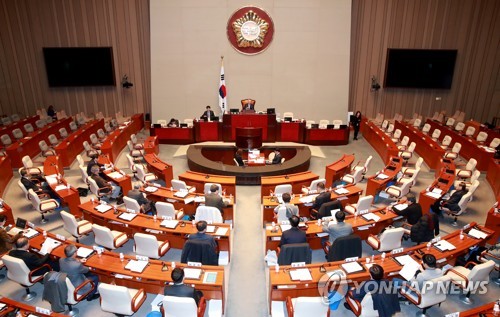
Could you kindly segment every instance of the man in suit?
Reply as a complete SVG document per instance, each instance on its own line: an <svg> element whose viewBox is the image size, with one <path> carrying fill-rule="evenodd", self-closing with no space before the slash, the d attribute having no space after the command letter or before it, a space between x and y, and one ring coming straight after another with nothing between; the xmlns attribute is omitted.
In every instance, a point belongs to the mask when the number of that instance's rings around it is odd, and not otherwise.
<svg viewBox="0 0 500 317"><path fill-rule="evenodd" d="M284 193L282 196L283 204L278 205L274 210L276 220L277 218L278 220L278 215L280 207L281 208L285 208L286 210L286 218L289 218L293 216L297 216L299 215L299 211L298 207L290 203L291 199L291 195L288 193Z"/></svg>
<svg viewBox="0 0 500 317"><path fill-rule="evenodd" d="M71 282L75 288L77 287L87 280L91 280L95 286L93 290L89 293L87 297L87 301L91 301L96 299L100 297L97 291L99 280L98 276L93 274L89 272L89 268L85 266L76 258L77 254L77 247L72 244L69 244L65 247L64 251L66 258L60 258L59 262L60 268L60 272L66 273ZM83 294L90 290L91 286L87 285L81 289L80 288L79 294Z"/></svg>
<svg viewBox="0 0 500 317"><path fill-rule="evenodd" d="M48 195L52 198L58 200L59 200L58 196L52 191L50 187L44 180L40 175L37 179L42 182L39 185L32 180L29 176L28 172L24 169L22 169L21 172L21 182L28 192L30 188L31 189L36 193L40 194L43 193Z"/></svg>
<svg viewBox="0 0 500 317"><path fill-rule="evenodd" d="M59 266L57 262L52 262L50 259L50 253L53 249L49 249L47 254L41 257L36 254L29 252L29 240L25 236L18 238L15 242L15 249L10 251L9 255L23 260L29 270L33 270L40 267L44 264L48 264L54 271L59 271ZM37 271L37 275L42 275L50 271L49 269L45 267Z"/></svg>
<svg viewBox="0 0 500 317"><path fill-rule="evenodd" d="M200 300L203 295L201 291L196 290L192 287L184 284L184 272L182 268L174 268L171 273L171 277L173 281L173 285L166 286L164 291L164 295L169 296L182 297L193 298L198 306Z"/></svg>
<svg viewBox="0 0 500 317"><path fill-rule="evenodd" d="M299 217L294 215L289 218L290 223L291 227L290 229L283 232L282 235L280 243L280 247L287 244L304 243L306 243L306 233L298 228L299 222L300 222L300 218Z"/></svg>
<svg viewBox="0 0 500 317"><path fill-rule="evenodd" d="M206 234L207 226L207 222L203 220L196 223L197 233L189 235L189 240L201 240L210 242L210 244L215 248L213 249L217 249L217 244L213 236Z"/></svg>
<svg viewBox="0 0 500 317"><path fill-rule="evenodd" d="M239 167L240 166L245 166L245 165L244 161L242 157L243 151L242 149L238 149L234 155L234 159L235 159Z"/></svg>
<svg viewBox="0 0 500 317"><path fill-rule="evenodd" d="M214 111L212 111L210 106L206 106L206 109L201 117L203 119L208 120L208 119L212 120L215 116L215 115Z"/></svg>
<svg viewBox="0 0 500 317"><path fill-rule="evenodd" d="M222 216L223 214L223 208L227 207L228 204L223 199L219 194L219 189L218 185L214 184L213 183L210 187L210 192L206 194L205 195L205 205L208 206L215 207L219 209L221 213Z"/></svg>
<svg viewBox="0 0 500 317"><path fill-rule="evenodd" d="M5 225L7 218L4 214L0 214L0 255L1 255L11 250L15 241L22 236L22 233L20 232L13 237L12 237L7 233L8 229L9 228L5 228Z"/></svg>
<svg viewBox="0 0 500 317"><path fill-rule="evenodd" d="M96 183L101 192L106 193L106 195L101 197L104 201L108 202L112 199L116 199L118 204L122 204L123 200L120 196L121 191L121 187L112 182L109 182L103 179L99 174L100 168L95 165L92 168L92 178Z"/></svg>
<svg viewBox="0 0 500 317"><path fill-rule="evenodd" d="M335 213L336 223L332 221L325 221L322 227L322 231L329 234L329 241L332 246L333 243L337 238L350 235L353 232L352 225L344 222L345 218L345 213L342 211L338 211Z"/></svg>
<svg viewBox="0 0 500 317"><path fill-rule="evenodd" d="M281 164L282 158L282 156L278 148L276 148L274 152L275 154L275 155L271 163L272 164Z"/></svg>
<svg viewBox="0 0 500 317"><path fill-rule="evenodd" d="M315 199L313 203L313 205L311 209L311 216L315 219L317 219L317 213L323 204L331 201L331 193L327 191L326 191L324 183L319 183L317 186L317 190L319 194ZM317 212L312 211L313 209Z"/></svg>
<svg viewBox="0 0 500 317"><path fill-rule="evenodd" d="M406 197L399 201L399 204L404 204L405 202L408 206L404 209L400 209L396 208L397 204L392 207L392 211L398 215L406 218L408 223L412 225L416 224L422 216L422 209L420 205L416 202L416 198L414 194L409 193Z"/></svg>
<svg viewBox="0 0 500 317"><path fill-rule="evenodd" d="M98 160L98 155L95 154L90 156L90 158L91 158L87 166L87 174L88 176L92 176L92 167L94 166L98 166L99 168L99 170L105 167L104 166L104 165L99 163Z"/></svg>
<svg viewBox="0 0 500 317"><path fill-rule="evenodd" d="M152 215L156 214L156 210L154 210L154 206L152 202L153 201L148 200L140 190L140 185L134 185L134 188L128 191L127 196L128 197L137 201L141 208L141 212L144 213Z"/></svg>

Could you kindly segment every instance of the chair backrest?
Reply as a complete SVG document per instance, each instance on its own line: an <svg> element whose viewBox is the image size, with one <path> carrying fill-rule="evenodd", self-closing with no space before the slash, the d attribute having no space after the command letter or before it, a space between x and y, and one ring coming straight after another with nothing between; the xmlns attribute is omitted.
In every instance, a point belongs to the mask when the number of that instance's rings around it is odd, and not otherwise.
<svg viewBox="0 0 500 317"><path fill-rule="evenodd" d="M319 128L324 129L326 129L328 124L329 124L329 120L327 120L323 119L319 121Z"/></svg>
<svg viewBox="0 0 500 317"><path fill-rule="evenodd" d="M136 169L135 163L133 158L130 154L126 154L127 161L129 169L133 172L137 172L136 171L135 167Z"/></svg>
<svg viewBox="0 0 500 317"><path fill-rule="evenodd" d="M280 184L282 185L277 185L275 188L275 195L281 195L285 193L289 193L292 194L292 185L290 184Z"/></svg>
<svg viewBox="0 0 500 317"><path fill-rule="evenodd" d="M140 206L138 202L136 200L126 196L124 196L123 199L126 209L128 209L132 210L136 213L140 213Z"/></svg>
<svg viewBox="0 0 500 317"><path fill-rule="evenodd" d="M12 123L12 121L10 117L3 117L1 118L3 125L8 125Z"/></svg>
<svg viewBox="0 0 500 317"><path fill-rule="evenodd" d="M90 139L93 144L98 144L99 142L98 138L97 138L96 134L93 133L90 135Z"/></svg>
<svg viewBox="0 0 500 317"><path fill-rule="evenodd" d="M203 220L204 220L210 223L222 223L224 222L219 209L215 207L205 206L198 206L196 210L195 217L195 221L197 222Z"/></svg>
<svg viewBox="0 0 500 317"><path fill-rule="evenodd" d="M79 154L76 157L77 161L79 166L84 166L85 164L83 157Z"/></svg>
<svg viewBox="0 0 500 317"><path fill-rule="evenodd" d="M361 181L363 179L364 169L365 168L356 168L352 173L353 182L351 183L354 185Z"/></svg>
<svg viewBox="0 0 500 317"><path fill-rule="evenodd" d="M471 126L469 126L466 131L465 134L466 136L470 136L474 135L475 131L475 128Z"/></svg>
<svg viewBox="0 0 500 317"><path fill-rule="evenodd" d="M268 160L272 161L274 158L276 154L274 153L276 152L270 152L268 156Z"/></svg>
<svg viewBox="0 0 500 317"><path fill-rule="evenodd" d="M436 128L433 132L431 137L435 139L439 138L440 134L441 134L441 130L437 129Z"/></svg>
<svg viewBox="0 0 500 317"><path fill-rule="evenodd" d="M460 113L456 119L456 121L460 121L463 122L465 118L465 112L461 111L463 112L460 112Z"/></svg>
<svg viewBox="0 0 500 317"><path fill-rule="evenodd" d="M13 122L17 122L21 120L20 116L17 114L12 114L14 115L10 115L12 116L10 117Z"/></svg>
<svg viewBox="0 0 500 317"><path fill-rule="evenodd" d="M486 140L488 136L488 134L486 132L482 131L480 132L479 132L476 139L478 142L482 142L486 141Z"/></svg>
<svg viewBox="0 0 500 317"><path fill-rule="evenodd" d="M432 306L440 303L446 300L447 292L449 286L451 282L450 276L445 275L425 282L422 288L423 292L420 292L421 297L421 301L417 306L420 308L424 308Z"/></svg>
<svg viewBox="0 0 500 317"><path fill-rule="evenodd" d="M468 290L473 290L477 288L479 285L479 283L473 283L476 282L489 281L489 276L490 272L494 269L495 265L495 263L493 260L489 260L485 262L484 263L478 264L473 267L468 275L469 285L472 288Z"/></svg>
<svg viewBox="0 0 500 317"><path fill-rule="evenodd" d="M134 313L131 308L132 297L127 287L123 286L113 285L100 282L98 288L98 290L101 296L101 309L105 311L112 312L123 315L131 315Z"/></svg>
<svg viewBox="0 0 500 317"><path fill-rule="evenodd" d="M415 142L411 142L407 150L409 152L413 153L414 150L416 146L416 143Z"/></svg>
<svg viewBox="0 0 500 317"><path fill-rule="evenodd" d="M29 277L30 270L29 269L23 260L19 258L13 257L7 254L4 254L1 259L7 268L7 277L12 280L22 285L30 286L34 284L30 282Z"/></svg>
<svg viewBox="0 0 500 317"><path fill-rule="evenodd" d="M34 189L29 189L28 192L28 198L32 204L35 209L35 210L40 211L39 208L41 201L39 197L33 190Z"/></svg>
<svg viewBox="0 0 500 317"><path fill-rule="evenodd" d="M106 135L103 129L98 129L97 132L98 137L102 139L103 139L107 136Z"/></svg>
<svg viewBox="0 0 500 317"><path fill-rule="evenodd" d="M459 215L465 212L467 207L467 205L471 200L473 192L469 191L464 195L463 195L459 202L457 204L460 209L458 212L454 212L454 214Z"/></svg>
<svg viewBox="0 0 500 317"><path fill-rule="evenodd" d="M28 191L24 185L22 184L21 180L17 180L19 181L17 182L19 187L21 188L25 196L25 199L26 197L29 201L29 195Z"/></svg>
<svg viewBox="0 0 500 317"><path fill-rule="evenodd" d="M47 124L52 123L54 121L52 117L48 116L44 119Z"/></svg>
<svg viewBox="0 0 500 317"><path fill-rule="evenodd" d="M462 122L458 122L455 126L455 130L458 131L463 131L464 127L465 129L465 124Z"/></svg>
<svg viewBox="0 0 500 317"><path fill-rule="evenodd" d="M313 316L324 317L328 316L329 306L324 304L322 297L298 297L295 299L294 310L294 317L308 317Z"/></svg>
<svg viewBox="0 0 500 317"><path fill-rule="evenodd" d="M192 298L186 297L168 296L164 296L163 301L164 317L184 316L189 317L187 316L197 317L197 306L195 300Z"/></svg>
<svg viewBox="0 0 500 317"><path fill-rule="evenodd" d="M3 134L0 138L2 143L4 146L8 146L12 144L12 141L9 135L5 134Z"/></svg>
<svg viewBox="0 0 500 317"><path fill-rule="evenodd" d="M28 156L24 156L22 159L23 166L27 169L31 168L33 167L33 163L30 157Z"/></svg>
<svg viewBox="0 0 500 317"><path fill-rule="evenodd" d="M283 117L284 118L289 118L293 119L294 115L294 113L292 112L284 112Z"/></svg>
<svg viewBox="0 0 500 317"><path fill-rule="evenodd" d="M343 121L338 119L334 119L333 121L332 119L332 124L336 126L339 126L343 124Z"/></svg>
<svg viewBox="0 0 500 317"><path fill-rule="evenodd" d="M499 144L500 146L500 138L494 138L491 142L489 146L490 148L494 148L495 149Z"/></svg>
<svg viewBox="0 0 500 317"><path fill-rule="evenodd" d="M416 118L413 124L413 126L417 128L420 127L421 123L421 119L417 118L417 120Z"/></svg>
<svg viewBox="0 0 500 317"><path fill-rule="evenodd" d="M380 240L380 247L378 251L382 252L400 248L401 244L401 240L405 231L404 229L400 227L401 228L388 228L381 234L379 238Z"/></svg>
<svg viewBox="0 0 500 317"><path fill-rule="evenodd" d="M457 142L456 141L453 147L451 152L456 153L458 154L460 151L462 146L461 143Z"/></svg>
<svg viewBox="0 0 500 317"><path fill-rule="evenodd" d="M357 203L357 211L360 212L367 210L369 210L370 207L373 200L373 196L371 195L366 196L360 197Z"/></svg>
<svg viewBox="0 0 500 317"><path fill-rule="evenodd" d="M109 249L115 249L113 241L114 239L110 229L106 227L95 224L92 224L92 229L94 233L95 237L95 243Z"/></svg>
<svg viewBox="0 0 500 317"><path fill-rule="evenodd" d="M45 125L46 124L44 120L38 119L40 120L35 121L35 125L39 128L43 128Z"/></svg>
<svg viewBox="0 0 500 317"><path fill-rule="evenodd" d="M61 211L60 215L61 215L63 222L64 229L74 236L79 236L78 229L78 224L76 220L75 216L65 211Z"/></svg>
<svg viewBox="0 0 500 317"><path fill-rule="evenodd" d="M22 129L17 128L12 131L13 136L17 139L19 139L23 138L23 134L21 130Z"/></svg>
<svg viewBox="0 0 500 317"><path fill-rule="evenodd" d="M58 143L58 139L57 138L54 134L50 134L48 138L50 143L53 145L56 145Z"/></svg>
<svg viewBox="0 0 500 317"><path fill-rule="evenodd" d="M204 186L204 193L206 194L210 193L210 187L213 185L217 185L219 194L222 195L222 188L221 184L215 183L205 183Z"/></svg>
<svg viewBox="0 0 500 317"><path fill-rule="evenodd" d="M79 165L78 167L80 171L82 180L85 184L89 184L89 179L86 168L82 165ZM94 183L96 187L97 185L95 184L95 180Z"/></svg>
<svg viewBox="0 0 500 317"><path fill-rule="evenodd" d="M373 158L374 157L370 155L365 162L364 167L365 171L364 171L366 174L366 170L367 172L370 165Z"/></svg>
<svg viewBox="0 0 500 317"><path fill-rule="evenodd" d="M278 258L278 265L289 265L295 262L304 262L307 264L311 264L312 251L308 243L296 243L292 244L286 244L282 246Z"/></svg>
<svg viewBox="0 0 500 317"><path fill-rule="evenodd" d="M393 137L394 139L398 139L400 138L402 133L400 129L396 129L394 132Z"/></svg>
<svg viewBox="0 0 500 317"><path fill-rule="evenodd" d="M210 241L206 240L187 240L184 245L181 256L181 263L194 262L199 262L205 265L218 265L218 259L216 251Z"/></svg>
<svg viewBox="0 0 500 317"><path fill-rule="evenodd" d="M131 140L127 140L127 146L129 151L133 151L134 149L134 148L133 144Z"/></svg>
<svg viewBox="0 0 500 317"><path fill-rule="evenodd" d="M471 185L468 190L469 190L469 193L470 191L472 195L473 195L477 188L480 184L479 180L475 179L474 181L471 181ZM479 172L478 170L477 172Z"/></svg>
<svg viewBox="0 0 500 317"><path fill-rule="evenodd" d="M324 178L320 178L322 179L319 179L311 181L311 183L309 187L309 191L317 191L317 185L321 183L326 184L326 179Z"/></svg>
<svg viewBox="0 0 500 317"><path fill-rule="evenodd" d="M424 161L422 157L419 157L416 162L415 167L415 169L420 169Z"/></svg>
<svg viewBox="0 0 500 317"><path fill-rule="evenodd" d="M66 129L64 128L60 128L59 131L61 138L65 138L68 137L68 133Z"/></svg>
<svg viewBox="0 0 500 317"><path fill-rule="evenodd" d="M477 160L473 158L471 158L468 162L465 168L467 170L471 170L471 171L475 170L477 164Z"/></svg>
<svg viewBox="0 0 500 317"><path fill-rule="evenodd" d="M71 121L69 125L70 129L70 130L74 131L78 130L78 128L77 124L73 121Z"/></svg>
<svg viewBox="0 0 500 317"><path fill-rule="evenodd" d="M453 126L455 122L455 118L448 118L448 120L446 122L446 126Z"/></svg>
<svg viewBox="0 0 500 317"><path fill-rule="evenodd" d="M137 178L141 181L145 181L145 177L146 177L148 173L145 171L145 167L141 164L135 164L134 166L137 174Z"/></svg>
<svg viewBox="0 0 500 317"><path fill-rule="evenodd" d="M87 151L91 151L92 149L89 143L87 142L89 141L85 141L82 143L85 150Z"/></svg>
<svg viewBox="0 0 500 317"><path fill-rule="evenodd" d="M329 250L327 258L328 263L329 262L345 260L346 258L355 257L361 257L362 253L362 241L360 237L354 233L350 235L336 238Z"/></svg>
<svg viewBox="0 0 500 317"><path fill-rule="evenodd" d="M387 129L387 133L391 133L393 132L395 127L394 128L394 124L390 123L392 124L389 124Z"/></svg>
<svg viewBox="0 0 500 317"><path fill-rule="evenodd" d="M158 218L164 218L162 217L168 218L175 219L176 217L175 209L173 204L171 203L157 201L155 205L157 213Z"/></svg>
<svg viewBox="0 0 500 317"><path fill-rule="evenodd" d="M315 121L313 120L306 120L306 128L311 128L313 123L314 125L315 123Z"/></svg>
<svg viewBox="0 0 500 317"><path fill-rule="evenodd" d="M186 190L188 189L186 183L183 181L182 180L172 179L171 182L171 184L174 190L180 191L181 190Z"/></svg>
<svg viewBox="0 0 500 317"><path fill-rule="evenodd" d="M438 115L437 121L442 122L443 122L445 114L445 112L444 114L443 112Z"/></svg>
<svg viewBox="0 0 500 317"><path fill-rule="evenodd" d="M186 123L188 127L192 127L193 125L193 119L184 119L184 123Z"/></svg>
<svg viewBox="0 0 500 317"><path fill-rule="evenodd" d="M90 190L95 196L99 197L99 188L96 182L91 178L93 177L87 177L87 180L89 184ZM85 172L86 174L86 171Z"/></svg>
<svg viewBox="0 0 500 317"><path fill-rule="evenodd" d="M163 127L166 127L167 125L167 120L159 119L158 121L157 119L157 124L159 124Z"/></svg>
<svg viewBox="0 0 500 317"><path fill-rule="evenodd" d="M441 143L443 146L447 146L451 143L452 139L451 136L447 135L443 138L443 139Z"/></svg>
<svg viewBox="0 0 500 317"><path fill-rule="evenodd" d="M430 124L426 123L425 123L422 129L423 134L424 133L428 133L429 132L431 128Z"/></svg>
<svg viewBox="0 0 500 317"><path fill-rule="evenodd" d="M373 309L373 298L371 293L367 293L363 298L361 302L361 304L360 317L378 317L379 315L378 310Z"/></svg>
<svg viewBox="0 0 500 317"><path fill-rule="evenodd" d="M131 134L130 139L134 145L135 144L139 142L138 141L137 138L135 134Z"/></svg>
<svg viewBox="0 0 500 317"><path fill-rule="evenodd" d="M112 128L109 123L110 122L106 122L105 124L104 122L104 128L107 133L108 133L112 132Z"/></svg>
<svg viewBox="0 0 500 317"><path fill-rule="evenodd" d="M26 123L24 126L24 128L25 132L30 133L34 131L34 129L31 123Z"/></svg>
<svg viewBox="0 0 500 317"><path fill-rule="evenodd" d="M49 150L49 148L47 144L44 140L39 141L39 147L42 152L42 155L44 151L45 152Z"/></svg>
<svg viewBox="0 0 500 317"><path fill-rule="evenodd" d="M404 136L401 141L401 143L400 141L401 146L407 146L409 142L409 138L408 136Z"/></svg>
<svg viewBox="0 0 500 317"><path fill-rule="evenodd" d="M135 233L134 236L135 248L135 252L137 255L146 256L150 258L154 258L156 259L160 257L159 250L159 246L158 241L155 235L140 233Z"/></svg>
<svg viewBox="0 0 500 317"><path fill-rule="evenodd" d="M386 129L387 129L389 122L388 120L383 120L381 127L381 128L385 130Z"/></svg>

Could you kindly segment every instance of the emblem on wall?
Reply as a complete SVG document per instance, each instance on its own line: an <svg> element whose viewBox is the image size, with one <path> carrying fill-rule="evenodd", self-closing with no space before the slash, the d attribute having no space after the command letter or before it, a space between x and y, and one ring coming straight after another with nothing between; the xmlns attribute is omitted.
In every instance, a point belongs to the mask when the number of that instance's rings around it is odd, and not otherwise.
<svg viewBox="0 0 500 317"><path fill-rule="evenodd" d="M254 7L244 7L236 11L230 18L227 25L227 36L232 46L241 53L249 55L257 54L265 50L272 41L274 33L274 25L270 16L262 9Z"/></svg>

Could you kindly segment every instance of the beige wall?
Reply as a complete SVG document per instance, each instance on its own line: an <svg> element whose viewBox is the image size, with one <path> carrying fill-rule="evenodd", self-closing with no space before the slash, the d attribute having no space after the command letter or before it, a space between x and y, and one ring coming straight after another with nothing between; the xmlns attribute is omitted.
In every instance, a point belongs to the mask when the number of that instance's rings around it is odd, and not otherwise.
<svg viewBox="0 0 500 317"><path fill-rule="evenodd" d="M248 5L248 1L236 0L229 1L221 0L177 1L151 0L151 62L153 119L167 119L171 117L182 119L200 116L208 103L218 112L218 94L220 63L220 56L223 55L229 108L240 108L240 99L251 98L256 100L256 110L264 110L268 107L275 107L277 112L291 111L298 117L313 119L343 119L347 118L348 96L351 13L351 0L294 0L255 1L251 4L262 8L272 17L275 27L274 40L267 50L258 55L248 56L239 53L231 47L226 37L226 23L233 12L243 6Z"/></svg>

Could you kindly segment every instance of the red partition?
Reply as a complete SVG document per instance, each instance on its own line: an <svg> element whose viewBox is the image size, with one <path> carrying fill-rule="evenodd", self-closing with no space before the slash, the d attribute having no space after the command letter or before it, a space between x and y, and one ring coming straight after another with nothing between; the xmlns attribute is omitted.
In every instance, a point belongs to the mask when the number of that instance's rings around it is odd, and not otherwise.
<svg viewBox="0 0 500 317"><path fill-rule="evenodd" d="M307 144L318 145L344 145L348 144L349 140L349 127L337 129L325 129L313 128L305 130L305 138L304 142Z"/></svg>
<svg viewBox="0 0 500 317"><path fill-rule="evenodd" d="M190 144L194 142L194 128L166 127L168 128L150 128L150 135L158 138L160 144Z"/></svg>
<svg viewBox="0 0 500 317"><path fill-rule="evenodd" d="M278 141L284 141L302 143L304 142L305 121L298 121L296 122L280 122L278 125L278 129L279 133L278 137Z"/></svg>
<svg viewBox="0 0 500 317"><path fill-rule="evenodd" d="M194 122L195 140L196 142L213 141L218 141L222 139L222 122L210 122L195 120Z"/></svg>
<svg viewBox="0 0 500 317"><path fill-rule="evenodd" d="M107 155L110 161L114 162L120 153L127 144L127 141L130 140L130 136L136 133L141 130L144 126L144 117L142 113L132 116L129 124L125 126L121 126L109 135L103 143L101 147L102 153Z"/></svg>
<svg viewBox="0 0 500 317"><path fill-rule="evenodd" d="M267 114L247 113L242 114L223 114L223 141L228 142L235 141L236 137L236 128L253 127L258 127L262 128L262 138L264 142L276 142L276 131L277 127L276 116L275 114Z"/></svg>
<svg viewBox="0 0 500 317"><path fill-rule="evenodd" d="M13 175L10 158L7 156L2 156L4 157L0 157L0 197L2 196L4 192L6 187L11 179Z"/></svg>

